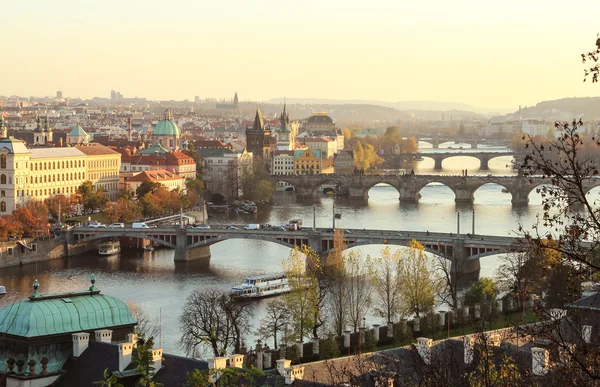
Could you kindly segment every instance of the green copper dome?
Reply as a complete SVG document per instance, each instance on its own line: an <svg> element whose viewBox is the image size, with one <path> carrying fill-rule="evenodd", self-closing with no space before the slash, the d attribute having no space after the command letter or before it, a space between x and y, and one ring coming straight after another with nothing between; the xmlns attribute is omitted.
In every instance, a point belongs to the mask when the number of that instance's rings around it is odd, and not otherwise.
<svg viewBox="0 0 600 387"><path fill-rule="evenodd" d="M35 291L28 300L9 305L0 310L0 335L6 334L15 336L31 338L35 337L95 330L127 325L134 325L136 322L126 304L119 299L101 294L93 285L88 291L56 294L40 294L37 290L39 285L36 280L34 284Z"/></svg>
<svg viewBox="0 0 600 387"><path fill-rule="evenodd" d="M180 137L181 133L180 129L174 121L171 114L169 110L166 110L163 120L159 121L154 130L154 136L173 136Z"/></svg>
<svg viewBox="0 0 600 387"><path fill-rule="evenodd" d="M77 137L83 137L88 135L82 127L78 124L76 124L76 126L69 132L68 136Z"/></svg>

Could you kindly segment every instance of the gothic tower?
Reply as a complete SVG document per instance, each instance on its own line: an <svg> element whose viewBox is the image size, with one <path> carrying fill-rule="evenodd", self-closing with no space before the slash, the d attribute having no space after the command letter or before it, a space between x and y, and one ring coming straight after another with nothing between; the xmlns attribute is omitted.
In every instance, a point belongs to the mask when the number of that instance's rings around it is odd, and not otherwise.
<svg viewBox="0 0 600 387"><path fill-rule="evenodd" d="M257 109L255 116L254 122L252 128L246 128L246 148L248 152L252 152L254 157L262 157L263 155L264 144L265 134L265 130L264 121L260 109Z"/></svg>
<svg viewBox="0 0 600 387"><path fill-rule="evenodd" d="M234 109L238 109L239 107L239 101L237 91L234 96L233 105Z"/></svg>

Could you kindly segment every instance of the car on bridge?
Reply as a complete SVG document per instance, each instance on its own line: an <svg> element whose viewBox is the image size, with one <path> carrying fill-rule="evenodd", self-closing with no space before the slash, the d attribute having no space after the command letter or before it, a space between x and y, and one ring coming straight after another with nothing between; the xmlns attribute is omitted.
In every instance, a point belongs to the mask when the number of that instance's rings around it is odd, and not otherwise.
<svg viewBox="0 0 600 387"><path fill-rule="evenodd" d="M210 229L210 226L205 224L202 224L198 225L192 228L199 229Z"/></svg>
<svg viewBox="0 0 600 387"><path fill-rule="evenodd" d="M125 227L124 223L113 223L109 225L108 228L123 228Z"/></svg>
<svg viewBox="0 0 600 387"><path fill-rule="evenodd" d="M241 230L238 227L234 226L233 226L229 225L231 226L227 226L226 225L225 230Z"/></svg>

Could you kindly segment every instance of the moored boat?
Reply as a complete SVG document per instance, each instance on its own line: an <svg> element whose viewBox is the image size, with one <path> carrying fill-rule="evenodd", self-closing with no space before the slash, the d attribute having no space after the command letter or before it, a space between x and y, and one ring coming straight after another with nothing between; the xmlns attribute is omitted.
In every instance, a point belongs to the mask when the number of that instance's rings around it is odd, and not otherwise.
<svg viewBox="0 0 600 387"><path fill-rule="evenodd" d="M291 291L285 273L276 273L278 274L273 274L249 277L245 278L244 282L241 284L233 287L231 293L232 297L239 299L252 299L268 297L288 293Z"/></svg>
<svg viewBox="0 0 600 387"><path fill-rule="evenodd" d="M118 254L121 250L119 241L108 241L102 243L98 245L98 251L99 255L101 255L105 256Z"/></svg>

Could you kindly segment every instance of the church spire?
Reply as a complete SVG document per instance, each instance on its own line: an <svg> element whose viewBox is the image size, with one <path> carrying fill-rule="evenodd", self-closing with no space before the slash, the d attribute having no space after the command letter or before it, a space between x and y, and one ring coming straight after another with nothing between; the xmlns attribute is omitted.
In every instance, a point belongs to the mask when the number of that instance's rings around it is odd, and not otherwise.
<svg viewBox="0 0 600 387"><path fill-rule="evenodd" d="M36 124L37 131L41 132L42 130L41 121L39 113L39 106L36 113Z"/></svg>
<svg viewBox="0 0 600 387"><path fill-rule="evenodd" d="M50 132L49 124L49 120L47 112L46 113L44 120L44 131L46 132Z"/></svg>
<svg viewBox="0 0 600 387"><path fill-rule="evenodd" d="M260 110L259 108L258 110L257 108L252 130L264 131L264 123L261 111Z"/></svg>

